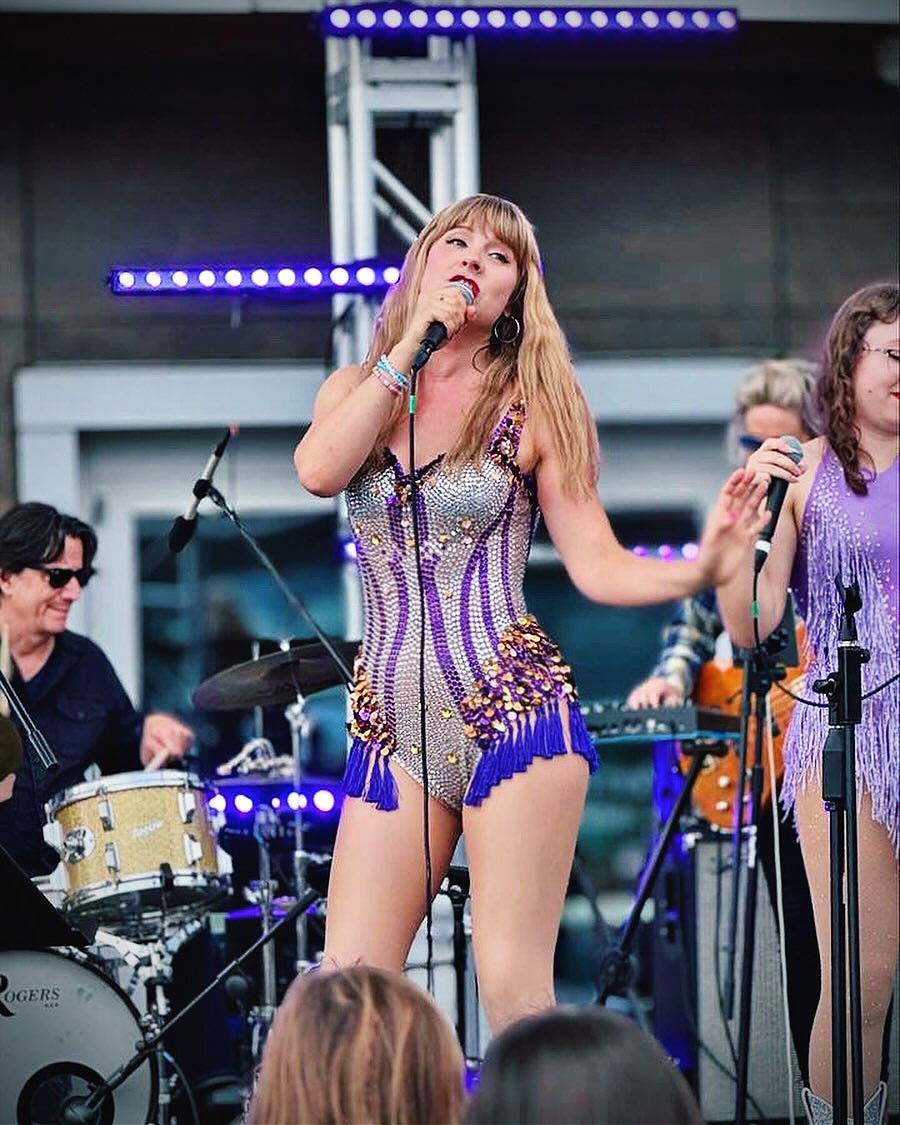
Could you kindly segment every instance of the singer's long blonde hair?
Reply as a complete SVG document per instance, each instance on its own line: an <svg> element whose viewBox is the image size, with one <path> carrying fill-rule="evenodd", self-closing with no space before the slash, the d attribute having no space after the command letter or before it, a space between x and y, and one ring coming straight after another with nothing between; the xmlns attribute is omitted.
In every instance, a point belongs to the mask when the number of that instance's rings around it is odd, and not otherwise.
<svg viewBox="0 0 900 1125"><path fill-rule="evenodd" d="M487 227L513 252L520 273L506 311L521 323L521 335L513 344L501 345L493 338L476 357L476 364L483 356L485 364L480 386L454 446L448 452L445 464L451 467L479 460L495 423L516 385L531 412L539 414L546 424L567 485L576 494L586 494L595 487L600 457L595 424L572 364L566 342L547 296L536 238L530 222L516 205L494 195L470 195L442 210L431 219L407 252L399 279L386 296L377 319L372 342L359 376L364 379L374 362L401 338L414 308L429 249L445 232L462 225ZM399 398L375 445L380 450L406 408L405 400Z"/></svg>

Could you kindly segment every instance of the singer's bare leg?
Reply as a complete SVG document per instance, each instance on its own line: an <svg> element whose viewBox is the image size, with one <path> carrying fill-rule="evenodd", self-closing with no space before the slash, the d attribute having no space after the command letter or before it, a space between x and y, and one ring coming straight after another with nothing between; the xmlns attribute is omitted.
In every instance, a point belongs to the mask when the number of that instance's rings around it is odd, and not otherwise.
<svg viewBox="0 0 900 1125"><path fill-rule="evenodd" d="M574 855L577 832L587 788L588 768L584 758L571 753L550 759L536 758L525 771L501 782L478 807L464 807L463 822L471 881L474 950L481 998L493 1033L522 1016L554 1005L553 959L564 899Z"/></svg>
<svg viewBox="0 0 900 1125"><path fill-rule="evenodd" d="M358 798L346 798L341 813L330 873L325 944L323 963L334 967L360 962L398 971L403 969L414 936L425 915L425 880L422 788L403 769L395 768L399 807L392 811L382 811ZM434 892L438 888L446 872L460 832L460 816L432 799L429 805L430 839Z"/></svg>
<svg viewBox="0 0 900 1125"><path fill-rule="evenodd" d="M863 1019L863 1048L864 1100L870 1097L879 1082L884 1022L895 979L898 953L898 862L886 828L872 820L870 795L863 791L859 804L858 829L860 924L860 972ZM797 797L797 816L803 855L811 893L822 968L822 991L811 1035L809 1067L811 1090L827 1101L832 1102L831 1026L831 941L829 837L828 815L823 807L820 782L814 777Z"/></svg>

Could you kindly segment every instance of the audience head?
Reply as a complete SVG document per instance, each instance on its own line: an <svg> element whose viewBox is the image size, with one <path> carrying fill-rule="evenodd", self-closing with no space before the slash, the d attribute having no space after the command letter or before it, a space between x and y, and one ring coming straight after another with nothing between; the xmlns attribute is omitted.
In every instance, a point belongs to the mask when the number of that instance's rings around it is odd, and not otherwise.
<svg viewBox="0 0 900 1125"><path fill-rule="evenodd" d="M626 1123L669 1123L677 1125L703 1121L688 1085L653 1039L627 1018L601 1007L581 1008L558 1007L514 1023L490 1043L481 1071L479 1085L465 1119L468 1125L598 1125Z"/></svg>
<svg viewBox="0 0 900 1125"><path fill-rule="evenodd" d="M792 434L805 443L821 431L815 401L816 367L804 359L765 360L749 369L737 389L735 411L729 425L727 441L730 460L736 466L742 465L764 439Z"/></svg>
<svg viewBox="0 0 900 1125"><path fill-rule="evenodd" d="M427 992L399 974L359 964L341 969L316 971L295 979L277 1012L265 1046L258 1083L249 1108L248 1125L356 1125L363 1122L378 1125L456 1125L462 1117L464 1059L452 1027Z"/></svg>

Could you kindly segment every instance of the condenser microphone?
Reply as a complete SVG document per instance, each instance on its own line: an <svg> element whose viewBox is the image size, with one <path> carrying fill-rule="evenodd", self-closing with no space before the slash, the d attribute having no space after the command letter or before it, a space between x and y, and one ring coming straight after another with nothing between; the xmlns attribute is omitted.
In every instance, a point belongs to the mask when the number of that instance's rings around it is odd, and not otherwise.
<svg viewBox="0 0 900 1125"><path fill-rule="evenodd" d="M768 490L765 509L771 513L768 523L760 532L755 545L754 573L758 575L769 554L772 539L786 494L789 481L780 477L773 477ZM803 453L800 441L792 435L786 435L779 439L790 447L787 454L796 465L802 460Z"/></svg>
<svg viewBox="0 0 900 1125"><path fill-rule="evenodd" d="M215 447L205 466L201 475L193 486L193 498L182 516L177 517L173 523L168 536L168 548L173 553L178 553L184 549L192 538L196 529L196 518L200 502L208 493L214 474L232 435L237 427L229 427L220 441Z"/></svg>
<svg viewBox="0 0 900 1125"><path fill-rule="evenodd" d="M419 371L429 359L433 353L447 338L447 328L441 321L433 321L428 328L411 365L411 369L415 372ZM467 306L471 306L475 299L475 293L471 285L463 279L454 279L450 284L457 288L462 292Z"/></svg>

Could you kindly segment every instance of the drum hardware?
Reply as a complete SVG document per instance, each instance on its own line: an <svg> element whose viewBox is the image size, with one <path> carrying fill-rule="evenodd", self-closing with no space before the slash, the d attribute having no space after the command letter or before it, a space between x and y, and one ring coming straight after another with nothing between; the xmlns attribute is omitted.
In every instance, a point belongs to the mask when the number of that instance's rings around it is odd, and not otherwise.
<svg viewBox="0 0 900 1125"><path fill-rule="evenodd" d="M236 771L240 775L256 772L269 772L272 762L276 760L274 748L270 740L258 735L246 743L238 754L216 768L216 774L220 777L228 776Z"/></svg>
<svg viewBox="0 0 900 1125"><path fill-rule="evenodd" d="M211 982L174 1016L165 1023L160 1023L160 1016L167 1014L167 1002L163 991L166 963L171 958L163 950L151 948L151 971L158 975L149 980L154 987L156 1009L149 1011L143 1041L138 1041L134 1054L106 1078L98 1082L87 1080L90 1093L68 1097L63 1120L64 1125L100 1125L102 1111L112 1093L121 1086L149 1059L164 1061L163 1039L181 1019L216 988L230 977L240 972L241 966L245 961L273 939L282 926L292 923L316 901L318 893L309 889L282 918L276 922L242 953L221 970ZM158 1125L167 1125L169 1094L168 1090L160 1092L160 1114L156 1120ZM138 1121L136 1116L127 1121Z"/></svg>
<svg viewBox="0 0 900 1125"><path fill-rule="evenodd" d="M244 895L259 906L262 934L267 933L273 920L274 896L278 884L272 879L269 839L272 831L278 828L278 819L272 808L260 806L256 810L254 825L254 834L258 847L259 879L250 883L250 893ZM263 977L261 998L262 1003L253 1007L249 1014L251 1033L251 1055L255 1063L260 1060L262 1047L271 1025L277 1005L277 989L275 947L270 941L262 947L262 963Z"/></svg>

